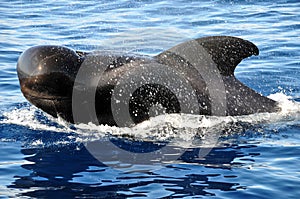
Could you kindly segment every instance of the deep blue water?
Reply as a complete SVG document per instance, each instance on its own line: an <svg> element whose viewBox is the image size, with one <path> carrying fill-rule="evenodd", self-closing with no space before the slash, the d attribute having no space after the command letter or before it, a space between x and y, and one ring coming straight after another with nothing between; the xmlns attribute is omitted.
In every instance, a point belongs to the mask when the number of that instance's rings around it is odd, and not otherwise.
<svg viewBox="0 0 300 199"><path fill-rule="evenodd" d="M300 198L300 110L296 101L300 101L300 4L299 0L257 1L207 1L178 0L170 1L139 0L97 1L65 1L1 0L0 5L0 174L0 197L25 198L62 198L91 198L123 198L127 197L138 198L200 198L204 197L221 198ZM253 89L265 95L276 94L277 99L290 96L290 102L282 104L290 109L281 116L270 116L260 115L257 120L252 117L241 119L235 118L234 122L225 122L222 118L216 119L220 124L215 127L210 125L209 132L224 132L219 138L219 143L211 148L202 143L200 138L196 139L193 146L184 149L184 141L177 140L171 147L175 152L183 148L177 162L163 163L153 157L148 156L150 152L166 146L156 140L150 143L140 139L136 141L124 138L99 138L99 145L103 146L110 142L126 151L144 156L133 156L153 160L155 164L144 164L131 157L123 159L113 159L119 151L109 150L91 151L86 144L95 141L93 136L107 132L126 134L128 131L147 136L143 127L132 129L87 126L73 126L45 115L27 102L20 91L16 70L16 63L21 52L34 45L47 44L65 45L77 50L114 50L126 53L131 52L152 55L159 53L183 41L211 35L224 35L237 36L251 41L259 47L260 55L243 61L235 71L236 77ZM200 129L190 126L187 130L179 129L178 135L188 138L189 131L195 133ZM154 132L159 133L165 124L159 124L149 127ZM199 159L199 151L207 148L212 150L205 156ZM213 123L214 118L207 118ZM166 135L173 132L166 130Z"/></svg>

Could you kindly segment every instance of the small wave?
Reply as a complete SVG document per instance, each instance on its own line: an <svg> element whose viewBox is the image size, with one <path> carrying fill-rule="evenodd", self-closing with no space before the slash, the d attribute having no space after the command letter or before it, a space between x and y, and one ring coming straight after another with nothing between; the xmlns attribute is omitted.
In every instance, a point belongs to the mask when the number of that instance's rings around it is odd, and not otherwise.
<svg viewBox="0 0 300 199"><path fill-rule="evenodd" d="M3 120L0 121L0 124L13 124L28 127L29 129L36 130L43 130L61 132L69 132L70 129L66 126L67 123L60 119L56 119L42 112L37 108L34 106L28 106L24 105L26 106L21 106L20 108L16 108L10 111L6 112L3 113Z"/></svg>

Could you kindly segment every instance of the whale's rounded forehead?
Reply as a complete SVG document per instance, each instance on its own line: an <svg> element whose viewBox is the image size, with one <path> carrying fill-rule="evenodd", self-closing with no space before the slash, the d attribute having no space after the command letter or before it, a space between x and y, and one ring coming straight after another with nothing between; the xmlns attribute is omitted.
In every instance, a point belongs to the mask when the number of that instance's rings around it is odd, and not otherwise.
<svg viewBox="0 0 300 199"><path fill-rule="evenodd" d="M34 76L49 74L55 72L66 73L70 74L76 70L76 68L80 66L81 62L81 56L71 49L63 46L47 45L41 45L39 46L35 46L30 48L23 52L19 58L17 66L17 69L20 75L21 74L23 78Z"/></svg>

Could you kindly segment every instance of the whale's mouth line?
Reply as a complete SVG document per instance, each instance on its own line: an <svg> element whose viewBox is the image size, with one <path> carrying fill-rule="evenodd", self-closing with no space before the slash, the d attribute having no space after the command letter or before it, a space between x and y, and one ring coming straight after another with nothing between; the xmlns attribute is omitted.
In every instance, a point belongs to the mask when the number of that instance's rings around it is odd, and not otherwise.
<svg viewBox="0 0 300 199"><path fill-rule="evenodd" d="M31 93L31 94L26 93L25 96L27 98L41 100L45 100L60 101L64 101L71 100L71 97L69 96L45 96Z"/></svg>
<svg viewBox="0 0 300 199"><path fill-rule="evenodd" d="M58 101L71 100L72 96L68 95L66 96L58 95L52 94L54 95L50 95L44 92L38 92L34 89L26 87L27 86L23 86L22 85L21 90L26 98L40 100L47 100Z"/></svg>

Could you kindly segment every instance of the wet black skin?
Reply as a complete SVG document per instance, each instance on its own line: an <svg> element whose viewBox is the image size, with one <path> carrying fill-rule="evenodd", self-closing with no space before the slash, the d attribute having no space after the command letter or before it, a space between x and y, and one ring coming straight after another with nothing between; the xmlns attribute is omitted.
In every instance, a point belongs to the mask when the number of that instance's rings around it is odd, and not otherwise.
<svg viewBox="0 0 300 199"><path fill-rule="evenodd" d="M35 46L23 52L19 58L17 65L17 70L22 92L27 100L37 107L49 114L55 117L59 116L69 122L74 123L72 111L72 95L74 82L78 71L88 54L87 53L75 51L66 47L58 46ZM222 77L226 92L226 111L225 115L245 115L263 112L275 112L279 110L276 102L268 98L261 95L243 84L234 77L234 70L239 63L245 58L259 54L259 50L253 43L236 37L220 36L206 37L195 40L200 45L210 54L218 69ZM194 114L212 115L210 97L204 80L187 61L182 61L182 58L167 50L154 57L146 57L113 55L109 56L105 54L98 56L108 64L104 74L98 85L95 95L97 119L100 124L116 125L112 114L111 105L111 99L112 91L120 78L127 70L136 70L144 63L157 63L166 65L175 69L184 74L196 92L199 105L199 111ZM162 85L156 84L148 84L138 89L134 92L129 104L129 111L135 124L143 121L149 119L149 110L152 105L160 103L165 108L167 113L177 113L181 112L180 105L175 94ZM204 102L207 106L201 106ZM89 122L89 119L81 122ZM189 53L198 53L196 52L186 52Z"/></svg>

